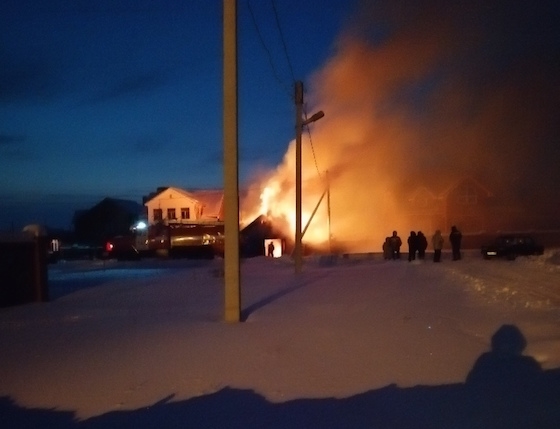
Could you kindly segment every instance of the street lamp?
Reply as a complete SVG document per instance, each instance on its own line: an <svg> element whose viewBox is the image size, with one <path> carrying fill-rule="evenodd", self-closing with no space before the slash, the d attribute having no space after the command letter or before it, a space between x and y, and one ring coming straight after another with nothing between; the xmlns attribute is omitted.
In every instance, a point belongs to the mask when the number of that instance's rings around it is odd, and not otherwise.
<svg viewBox="0 0 560 429"><path fill-rule="evenodd" d="M321 110L304 121L302 117L303 101L303 83L299 80L295 85L296 120L296 153L295 157L296 167L296 206L295 239L294 254L295 274L300 273L302 268L302 170L301 159L302 133L303 127L322 118L324 114Z"/></svg>

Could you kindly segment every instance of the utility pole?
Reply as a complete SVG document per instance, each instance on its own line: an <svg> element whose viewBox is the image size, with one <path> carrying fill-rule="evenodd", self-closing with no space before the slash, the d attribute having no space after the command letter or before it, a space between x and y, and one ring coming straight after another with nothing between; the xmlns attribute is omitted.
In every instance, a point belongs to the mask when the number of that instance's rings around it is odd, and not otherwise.
<svg viewBox="0 0 560 429"><path fill-rule="evenodd" d="M238 174L238 128L237 73L237 9L236 0L223 0L223 59L224 63L223 92L224 179L224 269L225 303L225 321L234 323L240 321L241 317L239 245L239 209Z"/></svg>
<svg viewBox="0 0 560 429"><path fill-rule="evenodd" d="M302 119L303 107L303 84L300 80L295 83L296 124L296 152L295 156L296 168L296 191L295 214L296 218L295 223L295 234L294 257L295 273L298 274L302 271L302 158L302 133L303 127L322 118L324 115L323 111L319 111L306 120Z"/></svg>
<svg viewBox="0 0 560 429"><path fill-rule="evenodd" d="M325 176L326 174L327 190L327 207L328 229L328 237L329 253L332 253L332 242L331 221L331 203L330 184L329 173L327 169Z"/></svg>
<svg viewBox="0 0 560 429"><path fill-rule="evenodd" d="M295 84L296 123L296 151L295 155L296 169L295 167L296 173L295 182L296 180L295 221L295 238L294 257L295 273L298 274L302 271L302 189L301 183L302 179L302 167L301 163L302 145L302 135L303 121L302 117L303 105L303 83L298 80Z"/></svg>

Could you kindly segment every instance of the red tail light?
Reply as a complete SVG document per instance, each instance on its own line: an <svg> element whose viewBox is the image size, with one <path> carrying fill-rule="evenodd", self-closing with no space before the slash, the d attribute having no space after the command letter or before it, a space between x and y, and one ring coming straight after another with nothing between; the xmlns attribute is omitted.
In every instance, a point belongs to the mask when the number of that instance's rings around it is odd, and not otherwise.
<svg viewBox="0 0 560 429"><path fill-rule="evenodd" d="M113 250L114 246L111 242L107 242L105 247L107 252L111 252Z"/></svg>

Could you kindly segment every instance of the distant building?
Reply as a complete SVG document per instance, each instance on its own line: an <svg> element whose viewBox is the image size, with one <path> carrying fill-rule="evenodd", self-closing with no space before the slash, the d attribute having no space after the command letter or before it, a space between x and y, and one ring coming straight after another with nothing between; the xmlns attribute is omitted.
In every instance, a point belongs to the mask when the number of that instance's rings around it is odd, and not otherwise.
<svg viewBox="0 0 560 429"><path fill-rule="evenodd" d="M163 187L143 199L147 212L147 216L149 224L162 223L178 223L223 221L223 191L219 190L207 190L187 191L183 189L175 187Z"/></svg>
<svg viewBox="0 0 560 429"><path fill-rule="evenodd" d="M73 220L75 237L78 242L102 245L108 239L120 235L127 234L134 223L145 216L145 212L142 205L134 201L110 198L106 198L89 209L76 211Z"/></svg>
<svg viewBox="0 0 560 429"><path fill-rule="evenodd" d="M447 187L438 191L423 185L417 187L409 194L404 204L404 209L408 224L419 230L430 232L440 229L446 231L450 229L452 225L458 225L462 232L478 232L486 230L492 222L493 194L484 185L472 178L468 177L459 179Z"/></svg>
<svg viewBox="0 0 560 429"><path fill-rule="evenodd" d="M274 254L281 255L293 249L291 237L287 237L284 232L287 227L285 223L277 219L274 220L264 215L260 215L240 231L241 253L242 257L252 257L265 255L267 250L267 244L272 240L276 248Z"/></svg>

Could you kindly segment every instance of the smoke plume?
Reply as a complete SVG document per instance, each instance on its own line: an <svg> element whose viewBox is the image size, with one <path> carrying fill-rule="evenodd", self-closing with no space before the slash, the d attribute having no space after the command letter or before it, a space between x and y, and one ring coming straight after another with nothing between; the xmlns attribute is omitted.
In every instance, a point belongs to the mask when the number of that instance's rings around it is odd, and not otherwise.
<svg viewBox="0 0 560 429"><path fill-rule="evenodd" d="M311 126L311 140L306 135L303 142L303 171L304 225L329 183L330 192L323 200L309 227L309 241L314 235L325 237L326 229L337 240L355 243L356 250L378 249L384 237L399 227L404 234L414 227L401 218L398 203L419 186L425 186L435 193L441 192L455 180L470 176L487 186L500 201L516 200L526 211L559 206L560 160L560 52L559 7L555 2L491 1L452 2L429 0L416 2L398 1L363 2L352 24L338 39L334 56L306 82L306 107L309 114L322 109L326 116ZM292 141L281 166L261 180L260 189L275 183L277 187L266 208L271 214L293 216L294 145ZM251 208L256 206L254 193L246 202Z"/></svg>

